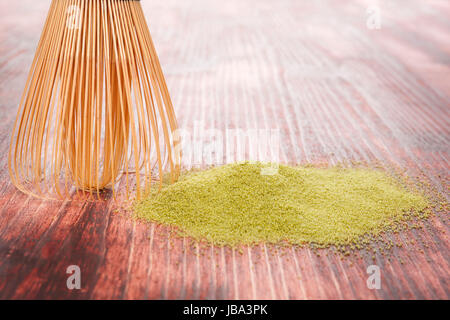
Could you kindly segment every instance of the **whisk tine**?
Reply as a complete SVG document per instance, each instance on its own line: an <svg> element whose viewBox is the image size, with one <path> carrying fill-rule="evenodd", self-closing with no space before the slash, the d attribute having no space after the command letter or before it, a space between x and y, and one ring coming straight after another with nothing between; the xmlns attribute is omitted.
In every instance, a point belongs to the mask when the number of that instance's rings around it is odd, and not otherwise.
<svg viewBox="0 0 450 320"><path fill-rule="evenodd" d="M117 184L123 176L127 198L135 186L137 199L149 191L153 175L157 174L161 186L164 170L169 170L173 181L179 176L181 155L177 146L180 142L177 132L178 127L169 93L139 0L53 0L50 8L25 87L13 131L9 153L9 170L12 182L22 191L36 197L47 198L62 198L71 197L73 187L79 195L100 195L104 189L111 189L114 197L121 191L117 189Z"/></svg>

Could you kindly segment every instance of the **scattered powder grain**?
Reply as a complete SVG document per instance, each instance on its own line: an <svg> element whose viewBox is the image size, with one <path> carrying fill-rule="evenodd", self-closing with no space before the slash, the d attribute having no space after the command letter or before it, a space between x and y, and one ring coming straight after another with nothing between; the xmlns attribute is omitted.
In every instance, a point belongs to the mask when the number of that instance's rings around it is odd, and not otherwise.
<svg viewBox="0 0 450 320"><path fill-rule="evenodd" d="M189 236L197 240L206 241L219 245L255 244L260 242L279 243L284 242L301 245L310 243L320 246L356 244L362 236L375 236L396 224L424 211L429 207L427 200L419 193L407 189L383 171L364 168L324 168L279 166L278 175L261 175L261 169L265 164L245 162L218 167L204 171L187 173L177 183L164 187L160 193L154 194L135 204L134 209L137 217L176 227L181 234Z"/></svg>

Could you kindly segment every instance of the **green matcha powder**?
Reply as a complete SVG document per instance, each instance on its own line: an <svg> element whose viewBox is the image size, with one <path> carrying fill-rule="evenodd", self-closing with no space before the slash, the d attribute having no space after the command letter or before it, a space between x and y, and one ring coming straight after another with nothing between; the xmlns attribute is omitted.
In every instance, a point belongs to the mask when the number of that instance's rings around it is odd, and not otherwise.
<svg viewBox="0 0 450 320"><path fill-rule="evenodd" d="M158 193L153 194L134 204L134 211L137 217L176 227L180 234L221 246L225 245L234 246L244 244L270 243L313 244L320 246L345 245L356 243L365 235L375 236L392 227L398 222L410 219L413 215L425 212L429 205L425 197L416 191L407 188L383 171L365 168L326 168L279 166L277 175L261 175L261 169L268 165L247 162L222 166L203 171L186 173L174 184L166 186Z"/></svg>

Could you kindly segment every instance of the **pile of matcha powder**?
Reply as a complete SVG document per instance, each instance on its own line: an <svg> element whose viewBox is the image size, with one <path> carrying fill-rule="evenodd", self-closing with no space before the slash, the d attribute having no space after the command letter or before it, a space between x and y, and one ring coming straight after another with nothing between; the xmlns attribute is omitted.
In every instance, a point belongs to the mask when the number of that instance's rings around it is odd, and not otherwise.
<svg viewBox="0 0 450 320"><path fill-rule="evenodd" d="M408 219L415 213L423 212L429 205L426 199L418 192L409 190L381 170L362 168L327 168L278 166L278 173L271 175L263 175L266 164L245 162L217 167L203 171L187 173L177 182L164 187L161 192L153 194L135 204L134 211L137 217L175 227L182 235L219 245L237 246L242 244L271 243L286 243L302 245L312 243L322 246L335 245L344 245L354 243L364 235L376 235L400 221Z"/></svg>

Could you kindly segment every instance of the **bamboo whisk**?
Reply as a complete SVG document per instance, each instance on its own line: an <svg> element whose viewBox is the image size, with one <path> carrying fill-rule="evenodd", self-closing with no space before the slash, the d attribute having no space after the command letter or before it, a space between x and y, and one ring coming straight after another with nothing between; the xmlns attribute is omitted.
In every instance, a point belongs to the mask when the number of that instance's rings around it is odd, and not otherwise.
<svg viewBox="0 0 450 320"><path fill-rule="evenodd" d="M115 197L119 180L126 184L127 196L135 183L137 197L148 191L153 178L162 183L163 170L170 169L172 182L179 176L181 154L177 132L177 123L168 90L140 3L136 0L52 0L50 9L27 81L12 135L9 156L9 170L12 181L21 191L42 198L72 197L74 190L99 194L104 188L111 188Z"/></svg>

